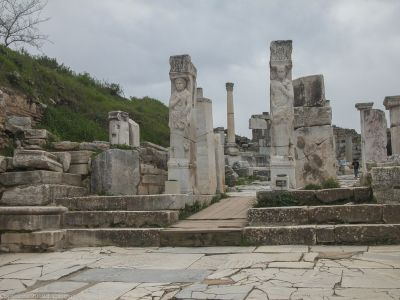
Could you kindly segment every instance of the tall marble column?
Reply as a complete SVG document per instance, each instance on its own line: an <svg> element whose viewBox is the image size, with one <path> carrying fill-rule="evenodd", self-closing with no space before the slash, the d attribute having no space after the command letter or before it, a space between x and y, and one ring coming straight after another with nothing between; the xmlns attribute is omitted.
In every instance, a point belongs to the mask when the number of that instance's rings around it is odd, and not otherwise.
<svg viewBox="0 0 400 300"><path fill-rule="evenodd" d="M189 55L170 56L170 65L171 95L169 103L170 150L169 150L168 173L168 183L166 187L171 186L170 182L179 182L174 187L179 187L180 191L175 191L184 194L192 194L197 193L196 184L196 138L196 117L195 113L196 101L196 81L197 71L195 67L192 63Z"/></svg>
<svg viewBox="0 0 400 300"><path fill-rule="evenodd" d="M227 96L227 137L226 154L231 155L237 155L238 153L238 148L235 141L235 128L234 113L233 92L234 83L227 82L226 84Z"/></svg>
<svg viewBox="0 0 400 300"><path fill-rule="evenodd" d="M390 116L390 131L391 135L392 155L398 154L396 155L400 155L400 95L396 95L398 96L386 96L383 103L386 109L389 110Z"/></svg>
<svg viewBox="0 0 400 300"><path fill-rule="evenodd" d="M361 131L361 146L362 166L364 171L367 171L367 162L383 162L387 160L387 152L386 148L387 144L387 133L386 135L387 126L385 114L382 110L376 109L372 109L373 101L368 103L358 103L354 106L360 111Z"/></svg>
<svg viewBox="0 0 400 300"><path fill-rule="evenodd" d="M270 46L270 98L271 120L271 138L272 148L270 169L271 167L271 187L275 189L296 188L295 166L294 153L294 92L292 82L292 62L291 58L292 50L292 40L285 41L273 41Z"/></svg>
<svg viewBox="0 0 400 300"><path fill-rule="evenodd" d="M196 111L196 118L197 130L196 134L197 162L197 187L199 194L208 195L215 195L217 187L217 182L215 148L213 125L212 102L211 100L204 97L202 88L197 88Z"/></svg>

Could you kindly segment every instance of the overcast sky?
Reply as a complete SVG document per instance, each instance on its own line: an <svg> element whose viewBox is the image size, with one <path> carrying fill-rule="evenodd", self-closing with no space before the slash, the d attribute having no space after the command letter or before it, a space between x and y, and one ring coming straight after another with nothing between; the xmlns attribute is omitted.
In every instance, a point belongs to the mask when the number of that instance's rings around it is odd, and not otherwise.
<svg viewBox="0 0 400 300"><path fill-rule="evenodd" d="M167 104L170 95L169 70L169 56L180 54L189 54L198 71L197 85L204 89L204 96L213 100L214 127L226 125L226 98L225 81L235 82L234 97L236 130L238 134L250 136L248 120L251 115L269 111L269 45L272 40L293 39L293 78L315 74L323 74L325 79L326 97L331 100L333 111L333 123L342 127L359 129L359 115L354 103L374 101L376 108L383 108L382 102L385 96L400 94L400 0L351 0L334 1L318 0L246 0L192 0L50 0L42 15L52 18L41 26L42 32L49 35L53 43L44 44L42 51L78 72L89 72L96 78L118 83L123 87L126 96L148 96L156 98Z"/></svg>

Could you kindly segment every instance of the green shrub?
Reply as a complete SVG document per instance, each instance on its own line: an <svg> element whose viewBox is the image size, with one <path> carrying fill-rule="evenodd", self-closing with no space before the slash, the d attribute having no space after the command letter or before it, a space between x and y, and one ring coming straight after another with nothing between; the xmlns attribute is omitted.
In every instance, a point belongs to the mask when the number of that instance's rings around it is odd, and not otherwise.
<svg viewBox="0 0 400 300"><path fill-rule="evenodd" d="M295 198L290 192L283 191L283 192L276 193L272 198L265 198L257 199L257 203L255 205L256 208L269 207L274 207L291 206L295 206L299 205L298 201Z"/></svg>
<svg viewBox="0 0 400 300"><path fill-rule="evenodd" d="M129 99L122 97L123 91L120 85L97 80L87 73L77 74L64 65L58 63L55 59L44 56L32 56L25 52L17 52L0 45L0 86L11 88L24 94L29 98L38 100L48 106L38 127L47 129L58 136L62 140L80 141L108 140L108 111L119 110L128 112L131 118L140 125L141 133L141 139L165 146L169 146L168 107L158 100L147 97L141 99L133 97Z"/></svg>
<svg viewBox="0 0 400 300"><path fill-rule="evenodd" d="M321 185L317 184L307 184L304 188L304 190L318 190L322 189Z"/></svg>
<svg viewBox="0 0 400 300"><path fill-rule="evenodd" d="M328 178L321 183L323 189L338 188L340 188L340 185L338 181L334 178L330 177L331 178Z"/></svg>

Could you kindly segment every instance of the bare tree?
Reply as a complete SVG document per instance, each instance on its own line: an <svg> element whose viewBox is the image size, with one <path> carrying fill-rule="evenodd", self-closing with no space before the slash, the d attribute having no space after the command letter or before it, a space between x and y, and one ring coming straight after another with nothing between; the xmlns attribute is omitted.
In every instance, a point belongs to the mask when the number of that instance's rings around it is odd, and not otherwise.
<svg viewBox="0 0 400 300"><path fill-rule="evenodd" d="M0 0L0 43L1 43L8 47L13 44L26 44L40 49L41 42L48 39L46 35L40 34L38 27L39 24L48 20L48 18L41 18L41 12L47 3L40 0Z"/></svg>

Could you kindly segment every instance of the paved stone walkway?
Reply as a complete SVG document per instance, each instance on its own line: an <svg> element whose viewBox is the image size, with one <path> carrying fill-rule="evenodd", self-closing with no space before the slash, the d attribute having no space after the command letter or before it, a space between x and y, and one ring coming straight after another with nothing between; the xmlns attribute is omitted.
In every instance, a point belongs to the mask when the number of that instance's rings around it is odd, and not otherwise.
<svg viewBox="0 0 400 300"><path fill-rule="evenodd" d="M229 228L241 228L246 225L247 211L253 204L255 197L244 197L232 197L224 199L191 216L190 217L171 226L171 228L194 229L206 229Z"/></svg>
<svg viewBox="0 0 400 300"><path fill-rule="evenodd" d="M170 299L289 299L336 299L340 300L353 299L400 299L400 246L274 246L253 247L172 248L79 248L64 252L33 254L0 254L0 299L129 299L165 300Z"/></svg>

